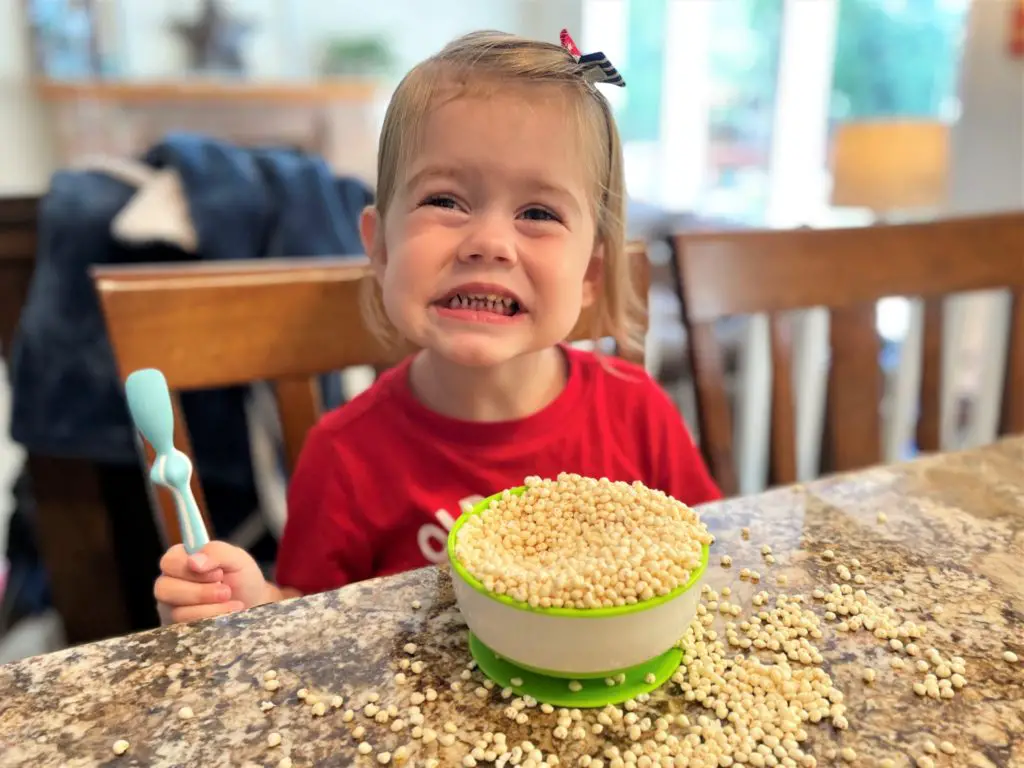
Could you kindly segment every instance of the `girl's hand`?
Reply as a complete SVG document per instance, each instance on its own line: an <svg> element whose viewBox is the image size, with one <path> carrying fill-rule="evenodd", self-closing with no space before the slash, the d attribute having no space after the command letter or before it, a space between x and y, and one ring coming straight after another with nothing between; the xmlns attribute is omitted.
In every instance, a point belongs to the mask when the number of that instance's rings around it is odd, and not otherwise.
<svg viewBox="0 0 1024 768"><path fill-rule="evenodd" d="M154 592L158 605L158 611L163 624L194 621L248 608L273 599L268 585L257 563L245 550L222 541L211 541L202 551L190 556L179 543L166 552L160 562L161 576L155 581Z"/></svg>

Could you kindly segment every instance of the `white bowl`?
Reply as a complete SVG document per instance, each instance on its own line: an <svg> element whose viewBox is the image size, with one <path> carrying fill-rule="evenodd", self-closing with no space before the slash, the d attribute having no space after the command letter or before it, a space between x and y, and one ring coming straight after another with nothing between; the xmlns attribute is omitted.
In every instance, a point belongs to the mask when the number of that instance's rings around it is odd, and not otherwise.
<svg viewBox="0 0 1024 768"><path fill-rule="evenodd" d="M535 608L507 596L491 593L465 569L455 554L455 545L460 527L469 517L484 511L498 494L479 503L460 517L449 534L448 550L456 599L470 631L494 653L524 668L559 677L600 677L650 661L672 648L682 637L695 616L700 598L699 582L708 564L709 548L704 545L700 567L693 572L687 584L664 596L626 606L593 609Z"/></svg>

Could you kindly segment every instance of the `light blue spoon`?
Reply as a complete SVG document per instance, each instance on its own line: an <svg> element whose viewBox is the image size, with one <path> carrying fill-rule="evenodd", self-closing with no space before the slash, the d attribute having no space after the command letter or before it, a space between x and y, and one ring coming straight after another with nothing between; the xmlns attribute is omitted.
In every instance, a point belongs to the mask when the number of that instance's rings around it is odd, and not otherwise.
<svg viewBox="0 0 1024 768"><path fill-rule="evenodd" d="M140 369L128 375L125 385L128 406L134 425L155 451L156 457L150 471L150 481L169 489L174 499L184 546L189 555L198 552L209 542L209 536L190 486L190 480L193 468L189 458L173 446L174 418L166 379L160 371L155 369Z"/></svg>

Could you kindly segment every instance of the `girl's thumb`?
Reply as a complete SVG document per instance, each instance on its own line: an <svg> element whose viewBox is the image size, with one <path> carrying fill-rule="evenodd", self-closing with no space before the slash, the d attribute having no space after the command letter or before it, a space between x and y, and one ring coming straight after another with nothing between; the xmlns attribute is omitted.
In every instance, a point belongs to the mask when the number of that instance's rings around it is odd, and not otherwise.
<svg viewBox="0 0 1024 768"><path fill-rule="evenodd" d="M190 556L188 560L188 565L191 570L197 573L203 573L217 567L217 566L203 551Z"/></svg>
<svg viewBox="0 0 1024 768"><path fill-rule="evenodd" d="M213 541L206 545L203 550L191 556L188 561L190 569L197 573L207 573L221 567L226 572L239 570L245 566L250 557L243 549L221 541Z"/></svg>

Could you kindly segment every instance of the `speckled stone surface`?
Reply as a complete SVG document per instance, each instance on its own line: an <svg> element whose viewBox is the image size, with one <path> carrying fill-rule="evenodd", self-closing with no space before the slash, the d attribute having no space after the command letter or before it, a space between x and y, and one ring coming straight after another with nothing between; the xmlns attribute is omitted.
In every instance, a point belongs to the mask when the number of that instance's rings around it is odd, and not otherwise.
<svg viewBox="0 0 1024 768"><path fill-rule="evenodd" d="M422 706L427 726L440 730L445 721L457 721L465 739L485 731L504 731L510 744L527 739L573 766L582 749L599 755L604 735L579 742L551 740L556 716L531 709L530 722L520 726L506 719L497 689L483 699L449 689L468 661L464 625L454 605L447 572L430 568L388 579L358 584L337 592L264 607L217 620L167 628L77 648L0 667L0 766L274 766L287 754L295 765L371 766L377 761L357 754L353 728L362 724L377 751L408 745L413 765L435 756L442 766L457 766L472 744L423 746L406 729L397 734L357 712L353 722L343 722L343 710L364 703L371 690L404 710L413 691L436 688L439 698ZM701 513L718 538L705 581L717 589L729 584L745 607L754 590L799 593L834 582L836 564L858 558L871 596L928 628L923 645L966 659L968 685L951 701L915 696L910 685L921 676L889 668L890 649L868 633L842 634L827 623L821 646L828 671L846 695L850 728L842 733L829 725L810 726L809 749L823 766L842 762L826 757L830 748L855 747L858 765L873 766L886 757L911 766L927 741L951 740L958 753L933 757L938 766L1024 766L1024 662L1008 663L1000 657L1009 648L1024 658L1024 440L1017 438L983 449L848 475L706 507ZM700 705L684 703L675 684L663 687L641 710L701 713ZM317 718L295 697L299 688L346 698L343 708ZM394 678L407 643L414 642L425 672L400 685ZM261 685L263 672L278 669L281 689L269 694ZM742 566L760 570L763 580L756 587L738 579ZM875 684L866 686L859 674L866 664L879 670ZM115 758L110 746L119 739L130 741L129 753ZM766 566L759 549L767 542L778 562ZM818 554L828 547L836 552L836 563L825 563ZM282 734L281 746L267 747L270 732ZM725 552L734 558L729 570L717 565ZM176 713L188 705L196 716L184 721ZM780 572L789 578L785 589L776 584ZM741 526L751 527L750 540L741 539Z"/></svg>

